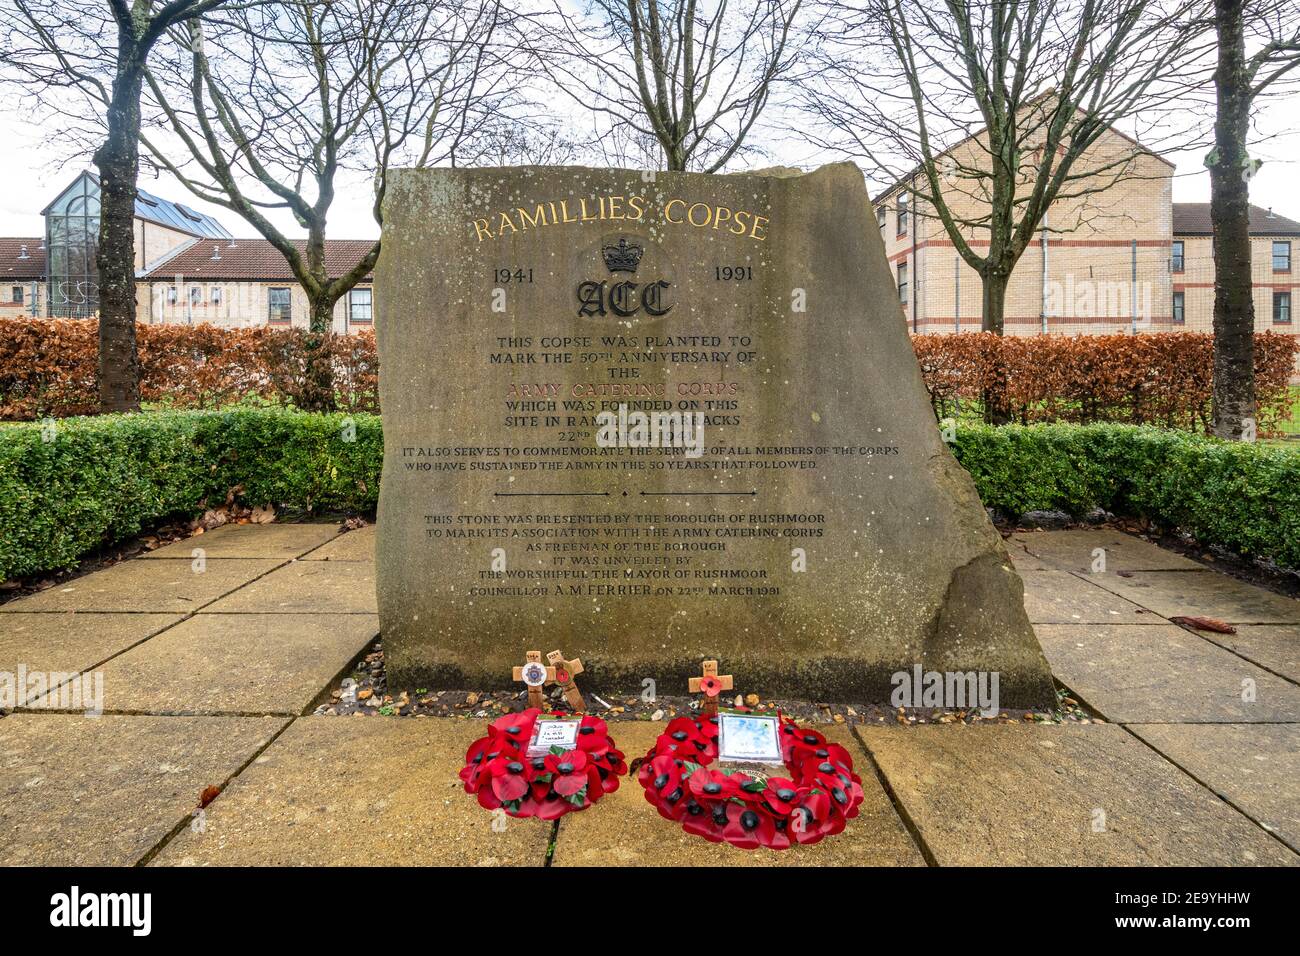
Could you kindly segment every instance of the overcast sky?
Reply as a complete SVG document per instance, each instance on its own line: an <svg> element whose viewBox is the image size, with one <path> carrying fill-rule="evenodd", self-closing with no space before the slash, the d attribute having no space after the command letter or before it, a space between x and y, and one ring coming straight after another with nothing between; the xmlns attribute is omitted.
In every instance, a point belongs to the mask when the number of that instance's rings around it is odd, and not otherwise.
<svg viewBox="0 0 1300 956"><path fill-rule="evenodd" d="M0 100L0 237L33 237L43 235L42 209L78 171L91 167L89 157L70 156L44 144L40 129L30 124L16 109L12 96ZM1271 102L1261 121L1261 129L1270 137L1254 151L1265 162L1251 185L1251 202L1300 221L1300 100L1300 92ZM339 187L327 231L331 238L374 238L380 233L371 213L370 182L361 174ZM141 188L216 216L236 237L253 237L257 233L234 212L201 202L170 177L154 178L148 172L140 177ZM1204 149L1168 156L1177 164L1173 199L1182 202L1209 202L1209 178L1202 165ZM776 144L768 148L771 157L760 165L787 164L808 168L837 158L829 155L818 156L788 136L768 138ZM276 223L290 235L303 235L286 213L278 215Z"/></svg>

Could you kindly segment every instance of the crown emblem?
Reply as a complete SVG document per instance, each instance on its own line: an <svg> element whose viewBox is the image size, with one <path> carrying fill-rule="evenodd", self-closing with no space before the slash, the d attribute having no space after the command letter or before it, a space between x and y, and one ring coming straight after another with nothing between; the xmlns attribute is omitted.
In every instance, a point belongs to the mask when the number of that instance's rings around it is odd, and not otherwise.
<svg viewBox="0 0 1300 956"><path fill-rule="evenodd" d="M602 250L602 256L610 272L624 272L635 273L643 253L643 247L634 241L630 243L626 237L620 237L617 244L605 245Z"/></svg>

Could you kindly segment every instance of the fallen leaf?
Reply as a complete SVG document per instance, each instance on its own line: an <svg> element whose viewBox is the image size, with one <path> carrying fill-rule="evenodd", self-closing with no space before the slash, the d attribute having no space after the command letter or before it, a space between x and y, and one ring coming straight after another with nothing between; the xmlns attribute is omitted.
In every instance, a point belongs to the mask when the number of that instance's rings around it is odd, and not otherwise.
<svg viewBox="0 0 1300 956"><path fill-rule="evenodd" d="M201 792L199 800L199 808L204 808L212 802L221 792L220 788L214 785L209 785Z"/></svg>
<svg viewBox="0 0 1300 956"><path fill-rule="evenodd" d="M1237 628L1220 620L1203 616L1176 616L1169 618L1170 621L1187 629L1196 629L1225 634L1237 634Z"/></svg>
<svg viewBox="0 0 1300 956"><path fill-rule="evenodd" d="M275 510L272 505L268 504L258 508L253 508L249 516L249 520L255 524L265 524L273 522L276 516Z"/></svg>

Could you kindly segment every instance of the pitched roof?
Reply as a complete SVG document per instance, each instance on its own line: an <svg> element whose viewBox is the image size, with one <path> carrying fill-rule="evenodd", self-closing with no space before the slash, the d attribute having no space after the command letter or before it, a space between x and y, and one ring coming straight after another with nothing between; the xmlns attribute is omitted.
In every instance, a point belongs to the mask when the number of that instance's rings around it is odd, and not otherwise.
<svg viewBox="0 0 1300 956"><path fill-rule="evenodd" d="M870 199L872 205L878 205L897 191L906 183L916 178L926 167L922 161L904 175L897 179ZM1133 145L1137 151L1153 157L1173 169L1177 167L1175 163L1159 153L1143 144L1134 137L1124 133L1113 125L1107 124L1107 129ZM936 160L952 152L960 146L977 138L987 131L987 126L983 126L935 154ZM1022 105L1021 110L1028 110L1056 95L1055 89L1048 89L1032 97Z"/></svg>
<svg viewBox="0 0 1300 956"><path fill-rule="evenodd" d="M1208 236L1213 234L1213 228L1210 203L1173 203L1173 235ZM1261 207L1249 205L1249 234L1259 236L1300 236L1300 223Z"/></svg>
<svg viewBox="0 0 1300 956"><path fill-rule="evenodd" d="M194 210L180 203L158 197L143 190L137 189L135 208L136 217L202 238L230 238L231 234L222 224L212 217Z"/></svg>
<svg viewBox="0 0 1300 956"><path fill-rule="evenodd" d="M0 238L0 282L12 279L38 279L45 277L46 251L43 245L43 238ZM22 257L24 246L26 250L26 258Z"/></svg>
<svg viewBox="0 0 1300 956"><path fill-rule="evenodd" d="M133 214L138 218L200 238L230 238L231 234L221 223L212 217L194 210L180 203L162 198L137 188ZM81 173L68 184L40 214L47 215L60 199L85 179L94 184L94 190L88 192L97 197L99 189L99 179L96 173L88 170Z"/></svg>
<svg viewBox="0 0 1300 956"><path fill-rule="evenodd" d="M197 241L155 266L140 278L171 279L177 275L204 280L253 281L296 281L284 256L267 240L259 238L226 240L216 242L203 240ZM325 240L325 267L330 276L339 276L353 268L374 245L374 240ZM301 252L305 247L305 241L297 240L293 243Z"/></svg>

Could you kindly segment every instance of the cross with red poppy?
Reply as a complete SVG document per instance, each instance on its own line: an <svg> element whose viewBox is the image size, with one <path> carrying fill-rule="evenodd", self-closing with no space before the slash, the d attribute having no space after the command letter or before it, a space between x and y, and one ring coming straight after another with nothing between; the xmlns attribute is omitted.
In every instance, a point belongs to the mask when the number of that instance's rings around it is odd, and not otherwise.
<svg viewBox="0 0 1300 956"><path fill-rule="evenodd" d="M540 651L527 651L525 665L513 667L513 679L525 683L528 688L529 707L542 708L546 705L543 690L544 683L555 681L555 668L546 666L541 663L542 656Z"/></svg>
<svg viewBox="0 0 1300 956"><path fill-rule="evenodd" d="M586 713L585 702L573 679L577 675L585 672L581 660L577 658L571 661L565 660L560 650L556 650L547 654L547 660L553 667L554 676L553 680L563 691L567 700L575 713Z"/></svg>
<svg viewBox="0 0 1300 956"><path fill-rule="evenodd" d="M718 662L714 660L705 660L702 665L702 677L689 677L689 692L694 693L704 692L703 713L710 715L716 714L718 710L717 698L721 690L733 690L733 677L729 675L718 675Z"/></svg>

